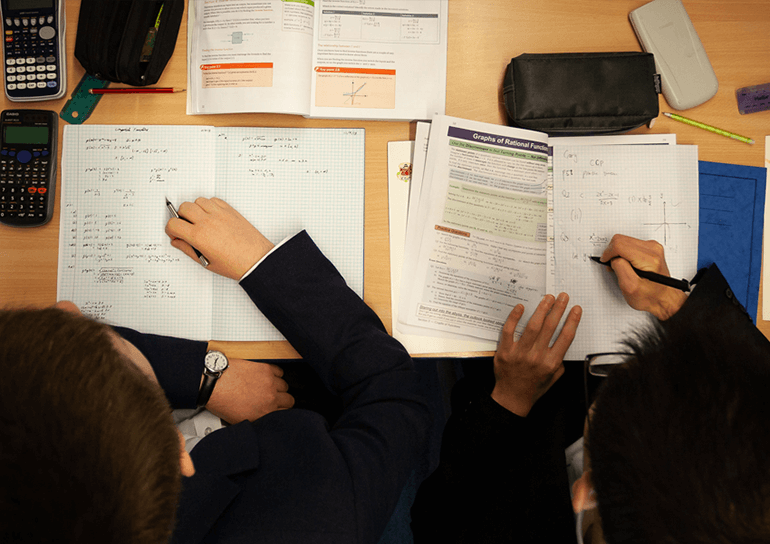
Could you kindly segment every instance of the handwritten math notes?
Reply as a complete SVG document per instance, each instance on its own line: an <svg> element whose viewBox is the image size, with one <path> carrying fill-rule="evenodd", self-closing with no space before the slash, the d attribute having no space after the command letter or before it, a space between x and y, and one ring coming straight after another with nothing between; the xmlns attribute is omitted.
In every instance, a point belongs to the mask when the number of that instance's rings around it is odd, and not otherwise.
<svg viewBox="0 0 770 544"><path fill-rule="evenodd" d="M236 282L211 274L171 246L164 230L168 217L165 198L177 205L203 197L219 196L231 204L275 243L305 228L358 294L363 292L363 241L364 129L219 128L196 126L82 126L67 126L64 133L58 298L73 300L87 316L147 332L200 339L237 340L275 340L283 338L256 309Z"/></svg>
<svg viewBox="0 0 770 544"><path fill-rule="evenodd" d="M647 314L631 309L624 300L611 271L590 260L590 256L600 256L615 233L619 233L645 240L656 240L663 245L668 266L673 277L690 278L696 273L698 240L698 175L697 146L634 145L628 146L575 146L553 147L553 192L555 260L555 288L570 294L572 303L580 305L584 311L578 332L566 359L582 359L588 352L614 349L635 326L647 320Z"/></svg>

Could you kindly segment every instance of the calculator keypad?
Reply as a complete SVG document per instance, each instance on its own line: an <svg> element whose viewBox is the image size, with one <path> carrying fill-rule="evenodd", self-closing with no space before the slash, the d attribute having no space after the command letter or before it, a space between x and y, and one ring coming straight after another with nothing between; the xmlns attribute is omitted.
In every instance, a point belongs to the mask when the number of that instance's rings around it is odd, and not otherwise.
<svg viewBox="0 0 770 544"><path fill-rule="evenodd" d="M5 17L5 71L6 89L15 96L32 96L55 95L59 90L58 41L54 38L58 34L52 25L54 16L46 17L20 18Z"/></svg>
<svg viewBox="0 0 770 544"><path fill-rule="evenodd" d="M3 149L0 153L0 220L5 223L23 226L29 226L46 222L49 211L49 188L48 177L51 166L51 158L47 151L31 153L27 150L17 153Z"/></svg>

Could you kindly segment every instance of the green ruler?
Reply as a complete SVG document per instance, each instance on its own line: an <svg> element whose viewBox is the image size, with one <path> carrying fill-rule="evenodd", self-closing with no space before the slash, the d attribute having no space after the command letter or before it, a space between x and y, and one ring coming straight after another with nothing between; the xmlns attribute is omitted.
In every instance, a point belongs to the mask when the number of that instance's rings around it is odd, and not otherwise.
<svg viewBox="0 0 770 544"><path fill-rule="evenodd" d="M74 90L70 98L65 104L59 115L64 120L71 124L82 124L91 114L100 100L102 95L90 94L90 89L95 89L106 88L111 82L85 74Z"/></svg>

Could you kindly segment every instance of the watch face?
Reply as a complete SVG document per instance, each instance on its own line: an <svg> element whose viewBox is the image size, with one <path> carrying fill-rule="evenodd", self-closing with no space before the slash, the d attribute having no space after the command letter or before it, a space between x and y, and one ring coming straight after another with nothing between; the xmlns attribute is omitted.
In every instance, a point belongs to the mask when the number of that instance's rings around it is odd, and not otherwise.
<svg viewBox="0 0 770 544"><path fill-rule="evenodd" d="M204 363L207 369L214 372L220 372L226 369L228 365L228 360L226 356L222 353L217 351L210 351L205 355Z"/></svg>

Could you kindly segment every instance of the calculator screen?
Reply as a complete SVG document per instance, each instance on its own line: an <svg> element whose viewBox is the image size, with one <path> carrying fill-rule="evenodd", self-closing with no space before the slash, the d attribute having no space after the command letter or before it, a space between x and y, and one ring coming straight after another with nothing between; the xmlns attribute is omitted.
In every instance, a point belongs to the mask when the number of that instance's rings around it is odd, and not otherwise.
<svg viewBox="0 0 770 544"><path fill-rule="evenodd" d="M11 10L39 9L44 8L54 8L53 0L8 0L8 9Z"/></svg>
<svg viewBox="0 0 770 544"><path fill-rule="evenodd" d="M7 126L5 129L4 141L8 144L47 144L49 137L49 129L45 127L17 126Z"/></svg>

